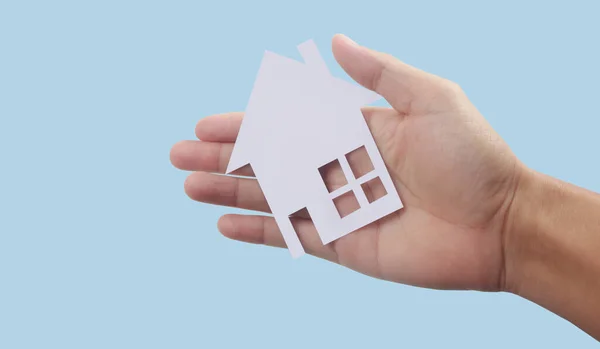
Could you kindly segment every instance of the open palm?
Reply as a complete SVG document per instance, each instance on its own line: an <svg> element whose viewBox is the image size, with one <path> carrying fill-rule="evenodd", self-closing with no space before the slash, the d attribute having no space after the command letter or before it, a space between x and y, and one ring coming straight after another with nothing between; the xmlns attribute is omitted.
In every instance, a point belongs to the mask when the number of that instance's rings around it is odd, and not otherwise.
<svg viewBox="0 0 600 349"><path fill-rule="evenodd" d="M309 218L300 212L292 221L304 247L308 253L337 262L360 272L383 279L425 287L463 289L498 290L503 287L503 229L520 171L520 164L507 146L487 123L456 84L406 65L392 57L357 45L343 36L335 36L333 43L334 55L346 72L360 84L381 94L394 109L365 107L363 113L404 204L403 209L327 245L322 244ZM186 193L193 199L203 202L265 212L269 212L269 208L251 169L247 167L236 173L249 178L223 176L242 120L242 113L232 113L204 118L197 124L196 133L200 141L184 141L174 145L170 158L177 168L194 171L185 182ZM225 215L219 222L219 229L227 237L248 242L284 247L283 239L273 219L267 216L245 215ZM325 173L325 181L335 187L343 177L336 173ZM374 187L367 190L376 191L381 189Z"/></svg>

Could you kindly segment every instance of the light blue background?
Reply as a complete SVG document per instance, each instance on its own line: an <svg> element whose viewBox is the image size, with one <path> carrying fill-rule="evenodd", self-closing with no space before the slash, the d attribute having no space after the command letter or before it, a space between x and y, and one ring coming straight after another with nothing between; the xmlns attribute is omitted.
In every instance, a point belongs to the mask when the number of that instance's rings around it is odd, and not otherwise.
<svg viewBox="0 0 600 349"><path fill-rule="evenodd" d="M598 119L600 6L597 1L570 1L561 6L547 1L386 1L238 1L1 1L0 9L0 348L216 348L220 347L301 348L528 348L592 348L598 344L570 323L529 302L512 295L427 290L375 280L311 257L293 261L286 251L242 244L225 239L215 229L219 215L233 210L191 202L182 191L186 174L171 167L168 156L171 145L181 139L193 139L195 122L212 113L244 110L263 50L267 49L299 59L294 45L314 37L335 74L343 75L331 56L329 39L339 31L364 44L390 53L415 66L457 81L524 162L538 170L600 192Z"/></svg>

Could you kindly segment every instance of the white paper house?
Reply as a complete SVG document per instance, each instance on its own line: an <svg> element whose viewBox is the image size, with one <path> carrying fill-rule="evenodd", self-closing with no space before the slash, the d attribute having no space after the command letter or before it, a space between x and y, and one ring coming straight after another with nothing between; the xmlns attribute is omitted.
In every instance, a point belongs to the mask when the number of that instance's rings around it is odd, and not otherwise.
<svg viewBox="0 0 600 349"><path fill-rule="evenodd" d="M264 55L227 170L228 174L247 164L251 165L292 256L297 257L303 254L304 250L289 218L290 215L304 208L308 211L324 245L401 208L402 203L362 114L360 108L379 99L378 95L357 85L331 76L315 44L310 40L298 46L304 63L266 51ZM318 169L334 160L338 160L349 184L332 192L328 190ZM355 179L345 155L364 145L375 170ZM361 207L342 219L332 200L352 190ZM386 195L370 203L362 189L361 184L378 177L385 187Z"/></svg>

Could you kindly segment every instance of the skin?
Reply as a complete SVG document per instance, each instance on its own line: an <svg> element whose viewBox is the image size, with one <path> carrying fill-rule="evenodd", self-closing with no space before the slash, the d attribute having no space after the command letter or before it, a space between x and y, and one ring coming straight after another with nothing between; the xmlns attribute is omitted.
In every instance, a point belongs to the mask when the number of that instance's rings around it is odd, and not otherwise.
<svg viewBox="0 0 600 349"><path fill-rule="evenodd" d="M577 294L598 299L600 284L587 279L600 280L600 263L594 262L592 268L583 267L585 261L600 255L600 220L590 220L580 228L589 232L579 244L561 244L559 225L576 230L567 219L552 225L544 223L561 209L562 204L544 206L547 211L536 210L545 197L557 202L568 194L556 194L558 189L571 194L574 207L586 207L586 216L570 220L580 222L600 214L600 200L595 194L587 192L585 197L570 186L545 179L522 164L455 83L411 67L388 55L360 46L344 36L336 35L331 46L336 60L355 81L383 96L393 108L364 108L363 113L405 207L399 211L324 246L306 214L301 212L292 219L306 252L377 278L428 288L515 292L564 316L598 338L600 330L593 322L600 322L600 302L593 303L598 307L579 306L580 311L574 311L576 300L565 299ZM185 191L193 200L269 213L269 207L250 167L243 168L237 174L246 177L223 176L243 117L242 112L205 117L196 126L197 141L181 141L171 150L171 162L179 169L194 171L185 181ZM267 216L245 215L224 215L218 222L219 231L228 238L247 242L286 247L273 218ZM550 252L539 250L543 239L553 242L553 253L559 254L571 268L552 277L553 268L542 268ZM580 293L540 291L541 285L559 285L567 275L582 284ZM343 184L343 174L330 170L324 174L326 184L335 188ZM380 188L373 186L366 189L367 196L377 195ZM570 274L584 268L587 274L578 278ZM347 210L351 203L341 202L340 211ZM357 166L369 166L356 158Z"/></svg>

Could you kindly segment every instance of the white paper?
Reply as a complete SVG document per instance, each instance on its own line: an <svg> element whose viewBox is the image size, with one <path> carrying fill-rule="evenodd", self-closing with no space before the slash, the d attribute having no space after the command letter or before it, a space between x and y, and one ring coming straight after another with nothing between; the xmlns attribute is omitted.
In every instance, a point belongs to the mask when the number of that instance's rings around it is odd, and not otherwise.
<svg viewBox="0 0 600 349"><path fill-rule="evenodd" d="M251 165L289 250L293 257L304 255L304 249L289 219L289 215L306 207L324 245L402 208L402 203L362 114L360 108L381 98L374 92L331 75L314 42L310 40L298 46L304 63L267 51L264 55L227 170L230 173L247 164ZM349 184L329 194L318 168L336 159L340 162ZM365 146L375 170L356 180L344 155L362 146ZM332 199L352 189L360 205L358 210L341 219ZM379 176L388 194L369 204L360 184Z"/></svg>

